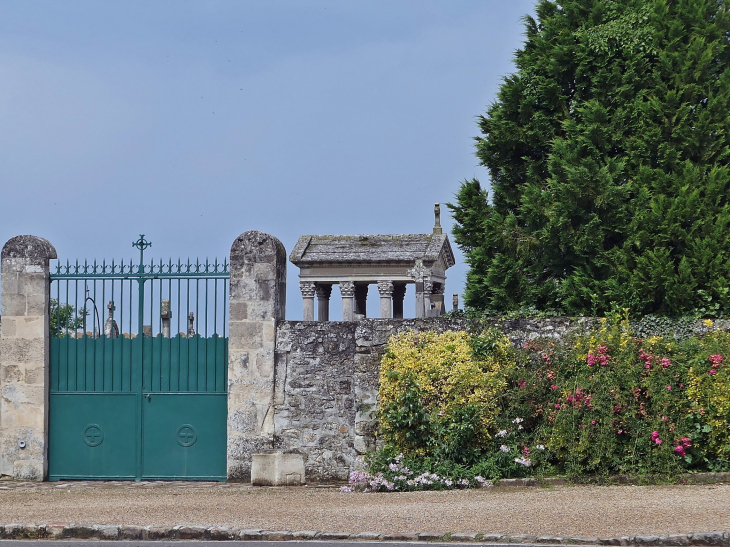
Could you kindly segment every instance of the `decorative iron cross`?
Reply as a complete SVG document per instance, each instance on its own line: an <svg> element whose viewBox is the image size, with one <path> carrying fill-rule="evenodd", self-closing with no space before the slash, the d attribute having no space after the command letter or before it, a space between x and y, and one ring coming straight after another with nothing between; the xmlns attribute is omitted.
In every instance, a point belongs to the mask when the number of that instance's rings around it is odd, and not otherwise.
<svg viewBox="0 0 730 547"><path fill-rule="evenodd" d="M142 272L144 267L143 264L143 254L145 249L152 246L152 243L144 239L144 234L141 234L139 239L135 242L132 243L132 246L139 249L140 253L139 272Z"/></svg>

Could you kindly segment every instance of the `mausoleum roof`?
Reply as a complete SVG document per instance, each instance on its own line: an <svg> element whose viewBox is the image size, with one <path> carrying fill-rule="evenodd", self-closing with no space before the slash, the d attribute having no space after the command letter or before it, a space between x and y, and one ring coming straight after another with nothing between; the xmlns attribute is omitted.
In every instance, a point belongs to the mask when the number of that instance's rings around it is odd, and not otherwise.
<svg viewBox="0 0 730 547"><path fill-rule="evenodd" d="M426 234L382 235L304 235L300 237L289 258L291 262L298 266L346 264L379 263L395 263L412 266L417 259L421 259L426 265L437 261L442 255L447 269L455 264L454 255L447 235L442 233Z"/></svg>

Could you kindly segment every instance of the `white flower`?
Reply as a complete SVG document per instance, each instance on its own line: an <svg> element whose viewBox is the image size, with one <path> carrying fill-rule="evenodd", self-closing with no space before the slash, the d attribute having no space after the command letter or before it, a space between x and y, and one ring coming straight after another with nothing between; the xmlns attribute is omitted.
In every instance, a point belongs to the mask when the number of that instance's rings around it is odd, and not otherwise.
<svg viewBox="0 0 730 547"><path fill-rule="evenodd" d="M500 448L501 451L505 453L511 452L509 447L505 445L501 445Z"/></svg>
<svg viewBox="0 0 730 547"><path fill-rule="evenodd" d="M511 423L518 424L524 421L523 419L518 417L511 421L513 422Z"/></svg>
<svg viewBox="0 0 730 547"><path fill-rule="evenodd" d="M485 480L484 478L480 476L476 476L475 479L479 484L482 487L490 488L494 485L489 481Z"/></svg>
<svg viewBox="0 0 730 547"><path fill-rule="evenodd" d="M507 430L501 430L495 435L499 437L504 437L508 434Z"/></svg>
<svg viewBox="0 0 730 547"><path fill-rule="evenodd" d="M523 465L526 467L530 467L531 466L531 462L528 458L524 457L519 457L521 458L515 458L514 461Z"/></svg>
<svg viewBox="0 0 730 547"><path fill-rule="evenodd" d="M544 445L536 445L536 449L541 450L545 450L545 449Z"/></svg>

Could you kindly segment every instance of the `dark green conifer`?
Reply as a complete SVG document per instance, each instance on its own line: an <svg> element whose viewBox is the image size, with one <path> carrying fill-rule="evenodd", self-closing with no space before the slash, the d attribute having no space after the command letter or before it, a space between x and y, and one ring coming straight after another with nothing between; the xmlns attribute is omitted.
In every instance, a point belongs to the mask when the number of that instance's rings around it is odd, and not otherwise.
<svg viewBox="0 0 730 547"><path fill-rule="evenodd" d="M638 313L680 314L701 308L730 311L728 284L730 273L730 42L730 4L724 0L541 0L536 7L536 18L525 17L526 42L516 55L517 72L505 79L496 100L478 121L483 136L477 139L477 155L491 175L492 204L476 180L464 182L451 207L457 224L453 232L470 265L465 299L468 306L500 312L530 306L576 314L603 313L614 303Z"/></svg>

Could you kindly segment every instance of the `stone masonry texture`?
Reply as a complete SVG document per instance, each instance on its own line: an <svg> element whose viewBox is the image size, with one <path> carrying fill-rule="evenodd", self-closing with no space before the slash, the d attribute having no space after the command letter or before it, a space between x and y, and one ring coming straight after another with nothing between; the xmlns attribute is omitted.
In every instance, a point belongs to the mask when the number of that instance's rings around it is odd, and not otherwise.
<svg viewBox="0 0 730 547"><path fill-rule="evenodd" d="M45 478L47 467L47 423L48 417L47 394L48 386L47 378L49 351L49 259L56 259L56 251L47 240L33 236L17 236L7 241L0 254L0 275L2 298L0 333L0 477L8 477L18 480L41 481Z"/></svg>
<svg viewBox="0 0 730 547"><path fill-rule="evenodd" d="M227 471L229 480L250 481L252 452L272 448L274 429L273 409L275 324L285 316L286 287L286 250L277 238L258 231L248 231L237 238L232 245L230 261L228 411Z"/></svg>

